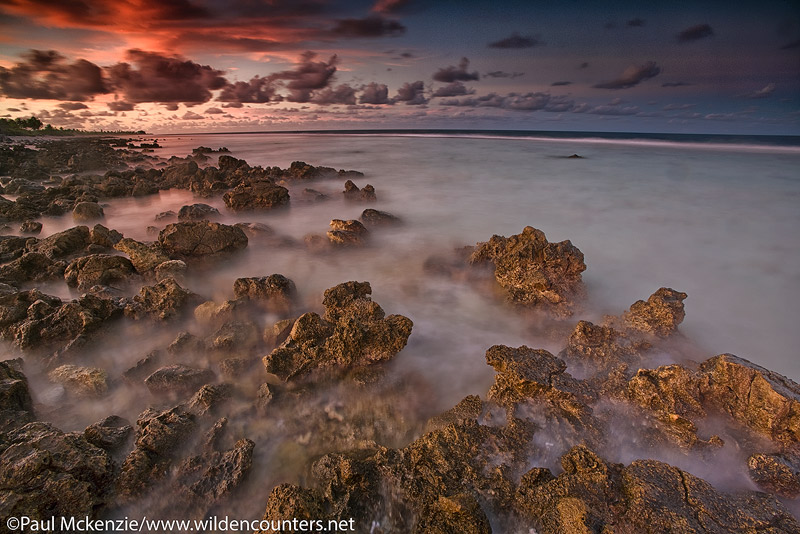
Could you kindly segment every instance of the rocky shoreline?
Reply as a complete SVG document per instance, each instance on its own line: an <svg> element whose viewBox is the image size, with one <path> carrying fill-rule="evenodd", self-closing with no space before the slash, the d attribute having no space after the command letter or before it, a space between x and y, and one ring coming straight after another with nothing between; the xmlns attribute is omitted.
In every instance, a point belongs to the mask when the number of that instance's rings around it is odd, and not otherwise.
<svg viewBox="0 0 800 534"><path fill-rule="evenodd" d="M424 273L487 289L551 334L561 348L557 354L533 346L475 347L495 373L494 384L483 396L470 395L441 415L426 413L426 382L387 373L387 363L403 351L415 327L410 317L388 313L373 299L369 281L345 281L329 288L313 307L300 300L291 273L268 273L232 281L231 298L220 302L187 289L186 276L210 272L252 246L301 247L323 256L367 248L389 226L404 224L401 218L368 206L357 219L332 219L328 232L307 235L300 244L261 224L247 221L248 214L326 200L326 195L308 187L297 197L298 184L339 182L344 200L371 206L381 197L359 172L293 162L287 169L254 167L221 151L200 147L186 158L159 159L121 139L61 139L32 145L0 144L0 224L7 228L0 240L0 339L8 356L0 365L0 516L60 516L119 517L135 510L152 517L201 518L256 498L265 519L354 520L358 532L743 532L797 532L800 489L800 384L729 353L652 366L685 341L680 331L686 293L664 287L597 325L582 319L584 254L569 241L550 243L543 232L530 226L513 236L477 236L487 241L424 259ZM149 196L169 189L183 189L203 198L220 198L242 221L231 225L215 221L217 209L199 202L160 216L151 241L134 240L103 224L108 199ZM131 391L139 416L132 422L111 411L83 431L62 432L53 408L35 388L44 381L62 389L61 403L101 405L118 391ZM179 333L122 372L94 360L104 342L125 327ZM751 489L728 492L664 460L664 451L683 461L747 473ZM39 239L42 218L71 214L76 226ZM63 283L81 295L71 300L48 294L43 285ZM623 463L608 460L627 442L635 443L639 456Z"/></svg>

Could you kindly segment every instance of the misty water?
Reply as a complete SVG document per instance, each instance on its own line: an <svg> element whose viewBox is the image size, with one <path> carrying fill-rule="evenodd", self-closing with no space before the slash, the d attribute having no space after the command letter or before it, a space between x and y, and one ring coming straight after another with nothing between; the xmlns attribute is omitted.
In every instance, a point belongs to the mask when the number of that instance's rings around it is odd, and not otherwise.
<svg viewBox="0 0 800 534"><path fill-rule="evenodd" d="M570 240L585 254L587 301L570 325L580 318L600 323L604 314L618 314L664 285L687 293L686 318L679 330L692 342L689 349L656 355L654 365L690 359L699 361L727 351L795 379L800 378L800 333L795 325L800 308L800 150L793 148L714 146L666 143L403 136L217 134L158 137L157 156L186 155L198 146L225 147L251 165L288 167L292 161L363 171L357 186L374 185L378 200L375 204L345 203L342 179L288 184L292 207L275 211L233 213L217 198L200 198L187 191L164 191L156 196L104 201L105 225L139 241L157 239L150 226L163 227L169 220L155 222L155 214L200 201L220 209L219 222L260 222L296 242L297 246L267 246L252 240L245 252L214 268L191 274L188 287L216 303L233 298L233 282L237 277L282 274L294 280L306 310L320 311L323 290L347 280L370 281L374 299L388 312L406 315L415 322L409 344L389 365L389 376L418 378L407 384L406 407L397 408L405 425L387 446L400 446L413 437L423 419L448 408L470 393L485 396L495 373L485 362L484 351L493 344L561 350L566 340L542 333L528 317L504 302L501 294L489 292L464 281L433 276L422 269L426 258L489 239L493 234L516 235L528 224L544 231L550 241ZM290 463L279 434L285 423L242 421L240 432L258 443L254 480L261 491L243 511L258 514L273 483L299 480L304 456ZM374 230L369 247L321 254L302 246L306 234L325 234L331 219L356 219L367 206L400 216L403 226ZM153 349L166 347L180 328L207 335L190 322L162 332L125 324L92 358L116 377ZM65 430L80 429L114 412L133 421L151 402L138 391L119 387L104 401L50 414ZM724 486L754 488L744 473L744 458L735 459L743 469L722 473L711 465L664 452L661 458ZM615 460L628 462L644 454L628 439L636 430L620 427ZM34 376L32 387L39 403L57 405L64 392ZM370 397L342 399L335 388L320 393L320 409L336 411L341 403L371 403ZM68 217L44 219L44 236L75 225ZM309 186L331 197L325 202L302 202L300 192ZM41 289L63 297L78 296L60 282ZM537 460L555 466L559 450ZM724 449L717 458L724 463L736 453ZM265 326L275 317L255 318Z"/></svg>

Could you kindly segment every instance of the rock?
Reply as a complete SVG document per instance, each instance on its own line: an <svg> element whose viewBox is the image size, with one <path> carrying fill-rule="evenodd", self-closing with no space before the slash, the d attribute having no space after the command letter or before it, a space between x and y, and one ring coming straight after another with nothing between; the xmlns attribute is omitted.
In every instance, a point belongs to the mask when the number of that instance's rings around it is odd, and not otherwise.
<svg viewBox="0 0 800 534"><path fill-rule="evenodd" d="M781 454L753 454L748 459L749 476L763 490L788 499L796 499L800 494L800 457Z"/></svg>
<svg viewBox="0 0 800 534"><path fill-rule="evenodd" d="M122 240L123 236L122 234L115 230L111 230L100 224L96 224L90 231L90 235L89 239L91 244L99 245L108 248L114 248L114 246Z"/></svg>
<svg viewBox="0 0 800 534"><path fill-rule="evenodd" d="M363 189L359 189L350 179L345 182L343 194L345 199L349 201L372 202L376 201L376 195L373 185L367 184Z"/></svg>
<svg viewBox="0 0 800 534"><path fill-rule="evenodd" d="M159 235L159 243L169 253L184 257L190 257L215 256L234 252L245 248L248 243L248 238L240 228L206 221L169 224Z"/></svg>
<svg viewBox="0 0 800 534"><path fill-rule="evenodd" d="M201 203L196 203L191 205L186 205L180 208L177 217L179 221L195 221L206 220L215 216L219 215L219 211L215 208L209 205Z"/></svg>
<svg viewBox="0 0 800 534"><path fill-rule="evenodd" d="M619 321L611 319L612 326L618 322L622 324L625 329L641 333L650 334L660 337L665 337L675 332L685 316L683 300L688 297L686 293L676 291L672 289L662 287L649 297L647 301L638 301L631 306L630 310L624 313Z"/></svg>
<svg viewBox="0 0 800 534"><path fill-rule="evenodd" d="M62 258L77 253L90 244L90 235L89 228L85 226L77 226L50 236L41 240L33 246L32 251L41 252L51 259Z"/></svg>
<svg viewBox="0 0 800 534"><path fill-rule="evenodd" d="M386 316L381 307L370 299L371 288L368 283L348 282L326 290L323 302L326 311L324 319L315 313L307 313L297 319L287 340L263 359L267 371L276 375L283 380L288 380L308 373L315 368L333 367L342 369L361 367L390 359L406 345L413 323L406 317L399 315Z"/></svg>
<svg viewBox="0 0 800 534"><path fill-rule="evenodd" d="M566 347L558 356L582 370L596 371L612 369L622 364L635 365L639 363L643 352L650 348L650 343L644 341L631 339L623 333L609 326L596 325L588 321L579 321L575 328L570 335Z"/></svg>
<svg viewBox="0 0 800 534"><path fill-rule="evenodd" d="M0 480L2 484L0 491L0 503L4 516L13 517L24 516L36 521L48 520L52 517L85 517L96 520L108 503L114 469L112 460L107 452L89 443L79 433L63 433L48 423L33 422L6 434L0 446Z"/></svg>
<svg viewBox="0 0 800 534"><path fill-rule="evenodd" d="M267 311L284 315L290 312L294 307L297 297L297 290L293 281L280 274L274 274L266 277L237 278L234 283L234 294L237 299L245 299L257 303Z"/></svg>
<svg viewBox="0 0 800 534"><path fill-rule="evenodd" d="M40 282L62 277L67 266L64 261L55 261L44 254L37 252L28 252L8 264L0 266L0 280L10 283L21 284L27 282Z"/></svg>
<svg viewBox="0 0 800 534"><path fill-rule="evenodd" d="M436 500L424 507L416 524L414 533L421 534L447 534L456 532L466 534L492 534L492 529L486 516L481 507L472 495L463 493L450 497L441 496Z"/></svg>
<svg viewBox="0 0 800 534"><path fill-rule="evenodd" d="M72 213L73 219L77 222L85 222L104 218L104 210L97 202L80 202L75 205Z"/></svg>
<svg viewBox="0 0 800 534"><path fill-rule="evenodd" d="M158 350L154 350L149 353L143 358L137 361L135 365L127 370L123 374L123 379L132 384L141 383L151 374L160 367L163 360L163 354Z"/></svg>
<svg viewBox="0 0 800 534"><path fill-rule="evenodd" d="M352 245L360 246L366 243L369 232L362 223L356 220L345 220L334 219L330 222L331 230L327 232L328 238L332 244L345 246Z"/></svg>
<svg viewBox="0 0 800 534"><path fill-rule="evenodd" d="M19 229L20 232L26 234L39 234L43 227L42 223L35 221L30 220L22 223Z"/></svg>
<svg viewBox="0 0 800 534"><path fill-rule="evenodd" d="M209 347L214 350L239 353L248 354L255 348L260 339L260 333L258 328L254 323L247 321L232 321L224 324L213 334L209 337Z"/></svg>
<svg viewBox="0 0 800 534"><path fill-rule="evenodd" d="M77 395L88 397L96 397L103 396L108 390L108 379L107 374L103 369L82 367L67 364L58 367L49 372L48 376L51 381L61 384L69 391Z"/></svg>
<svg viewBox="0 0 800 534"><path fill-rule="evenodd" d="M208 369L197 369L178 364L160 368L145 379L145 384L152 394L163 395L181 396L190 394L196 391L202 386L211 382L215 379L214 373Z"/></svg>
<svg viewBox="0 0 800 534"><path fill-rule="evenodd" d="M83 292L95 285L103 285L107 286L127 282L131 275L135 273L134 265L127 257L102 254L92 254L72 261L67 267L64 274L65 282L71 287L76 287Z"/></svg>
<svg viewBox="0 0 800 534"><path fill-rule="evenodd" d="M199 415L207 415L205 414L216 412L221 404L233 397L233 386L229 384L219 384L215 385L209 384L204 384L193 396L189 403L189 408L195 413Z"/></svg>
<svg viewBox="0 0 800 534"><path fill-rule="evenodd" d="M301 194L301 199L312 202L319 202L324 201L329 199L328 195L314 189L308 188L304 188Z"/></svg>
<svg viewBox="0 0 800 534"><path fill-rule="evenodd" d="M285 319L275 323L275 324L266 328L263 335L263 340L268 346L273 348L283 343L289 336L296 319Z"/></svg>
<svg viewBox="0 0 800 534"><path fill-rule="evenodd" d="M252 358L231 357L223 359L219 363L220 372L227 378L235 380L243 377L251 370L257 360Z"/></svg>
<svg viewBox="0 0 800 534"><path fill-rule="evenodd" d="M154 218L155 221L162 221L168 219L176 218L177 214L172 210L170 210L163 212L159 212Z"/></svg>
<svg viewBox="0 0 800 534"><path fill-rule="evenodd" d="M125 419L115 415L111 415L101 421L88 426L84 431L83 435L86 440L93 445L109 452L114 452L120 450L127 442L132 433L133 429L129 422Z"/></svg>
<svg viewBox="0 0 800 534"><path fill-rule="evenodd" d="M360 216L360 220L366 227L374 227L395 226L401 224L402 222L399 218L387 212L371 209L365 209Z"/></svg>
<svg viewBox="0 0 800 534"><path fill-rule="evenodd" d="M188 332L181 332L170 344L167 348L168 353L174 356L187 355L194 357L205 352L205 345L202 339Z"/></svg>
<svg viewBox="0 0 800 534"><path fill-rule="evenodd" d="M548 242L543 232L529 226L521 233L507 238L495 235L488 242L478 243L468 262L473 265L490 264L494 266L494 275L499 285L505 289L510 301L526 306L541 308L557 317L571 316L575 307L575 299L581 297L584 291L580 274L586 269L582 252L568 240L557 243Z"/></svg>
<svg viewBox="0 0 800 534"><path fill-rule="evenodd" d="M248 439L239 439L232 449L221 454L217 453L208 454L204 457L191 459L186 465L192 465L191 471L200 471L199 477L191 477L192 482L187 491L198 501L199 506L206 508L228 495L244 481L252 466L252 459L255 446L254 442ZM198 470L196 466L191 464L195 462L202 463L204 469Z"/></svg>
<svg viewBox="0 0 800 534"><path fill-rule="evenodd" d="M161 320L168 320L179 317L186 309L194 306L203 299L193 292L183 289L173 278L167 278L152 286L145 286L141 288L140 293L133 298L133 303L127 306L125 313L138 318L145 315Z"/></svg>
<svg viewBox="0 0 800 534"><path fill-rule="evenodd" d="M269 528L256 531L255 534L271 534L282 531L280 527L282 520L289 518L299 521L313 521L324 520L327 516L322 498L316 491L285 483L273 488L268 498L262 522L277 525L278 529Z"/></svg>
<svg viewBox="0 0 800 534"><path fill-rule="evenodd" d="M27 379L22 370L22 359L0 361L0 433L7 432L13 429L18 428L34 420L34 410Z"/></svg>
<svg viewBox="0 0 800 534"><path fill-rule="evenodd" d="M171 259L163 249L158 244L148 243L144 243L128 238L123 238L113 245L113 248L127 254L137 272L141 274L145 275L154 271L156 267Z"/></svg>
<svg viewBox="0 0 800 534"><path fill-rule="evenodd" d="M223 195L223 200L228 208L236 211L258 209L270 209L288 204L290 199L288 190L285 188L266 181L262 181L249 184L242 183L237 186Z"/></svg>
<svg viewBox="0 0 800 534"><path fill-rule="evenodd" d="M731 416L737 421L756 431L764 434L779 443L787 444L800 442L800 385L781 375L730 354L722 354L706 361L700 366L699 389L704 405Z"/></svg>

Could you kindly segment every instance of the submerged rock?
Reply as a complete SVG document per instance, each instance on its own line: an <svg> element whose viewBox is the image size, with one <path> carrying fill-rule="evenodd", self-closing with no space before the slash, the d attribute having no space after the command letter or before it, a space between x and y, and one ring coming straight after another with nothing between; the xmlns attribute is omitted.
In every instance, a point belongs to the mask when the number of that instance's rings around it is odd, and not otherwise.
<svg viewBox="0 0 800 534"><path fill-rule="evenodd" d="M371 209L365 209L360 216L360 220L365 226L370 227L396 226L402 223L401 219L387 212Z"/></svg>
<svg viewBox="0 0 800 534"><path fill-rule="evenodd" d="M39 234L43 227L42 223L37 221L26 221L21 224L19 231L25 234Z"/></svg>
<svg viewBox="0 0 800 534"><path fill-rule="evenodd" d="M239 278L235 280L233 289L236 299L245 299L258 304L268 311L281 314L290 313L297 299L297 290L293 281L281 274L274 274L267 277L257 277Z"/></svg>
<svg viewBox="0 0 800 534"><path fill-rule="evenodd" d="M196 204L182 206L177 215L178 221L198 221L211 218L219 215L219 211L215 208L207 204L199 203L194 203Z"/></svg>
<svg viewBox="0 0 800 534"><path fill-rule="evenodd" d="M77 222L84 222L101 219L104 217L104 210L97 202L80 202L75 205L72 213L73 219Z"/></svg>
<svg viewBox="0 0 800 534"><path fill-rule="evenodd" d="M199 257L220 255L235 252L247 247L248 239L244 232L238 227L204 221L169 224L159 235L159 242L166 252L183 257Z"/></svg>
<svg viewBox="0 0 800 534"><path fill-rule="evenodd" d="M215 379L214 373L208 369L199 369L193 368L183 365L177 364L158 369L145 379L144 383L152 393L179 396L190 394L194 392L202 386L211 382Z"/></svg>
<svg viewBox="0 0 800 534"><path fill-rule="evenodd" d="M349 179L345 182L343 194L345 199L349 201L372 202L377 200L374 187L368 183L362 190Z"/></svg>
<svg viewBox="0 0 800 534"><path fill-rule="evenodd" d="M572 316L575 306L575 299L581 297L584 291L580 274L586 269L582 252L568 240L557 243L548 242L543 232L528 225L521 233L508 238L496 235L487 242L478 243L468 262L473 265L490 264L494 266L494 275L499 285L505 289L511 302L542 309L558 317Z"/></svg>

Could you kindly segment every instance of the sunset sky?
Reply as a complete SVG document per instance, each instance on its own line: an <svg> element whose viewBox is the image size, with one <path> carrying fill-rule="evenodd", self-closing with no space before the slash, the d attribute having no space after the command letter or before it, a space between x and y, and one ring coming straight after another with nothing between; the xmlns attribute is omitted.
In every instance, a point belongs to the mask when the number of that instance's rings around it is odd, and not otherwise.
<svg viewBox="0 0 800 534"><path fill-rule="evenodd" d="M777 0L750 2L509 1L317 0L0 0L0 116L13 118L34 115L53 126L95 129L142 129L149 132L254 131L305 129L440 128L722 133L800 135L800 2Z"/></svg>

